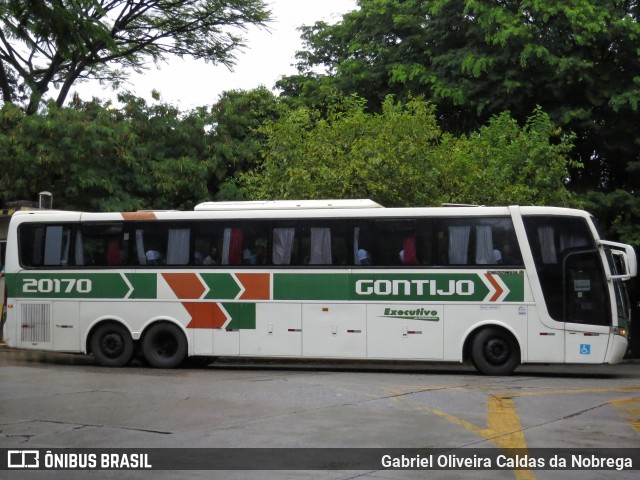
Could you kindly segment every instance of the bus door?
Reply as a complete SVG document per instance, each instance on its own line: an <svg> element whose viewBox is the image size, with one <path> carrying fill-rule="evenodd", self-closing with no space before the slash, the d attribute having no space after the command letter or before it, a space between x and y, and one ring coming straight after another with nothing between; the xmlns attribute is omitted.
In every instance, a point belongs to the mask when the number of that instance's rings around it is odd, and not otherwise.
<svg viewBox="0 0 640 480"><path fill-rule="evenodd" d="M602 259L598 250L576 250L565 255L563 263L563 289L565 332L565 360L569 363L604 363L611 330L611 307L606 278L602 265Z"/></svg>

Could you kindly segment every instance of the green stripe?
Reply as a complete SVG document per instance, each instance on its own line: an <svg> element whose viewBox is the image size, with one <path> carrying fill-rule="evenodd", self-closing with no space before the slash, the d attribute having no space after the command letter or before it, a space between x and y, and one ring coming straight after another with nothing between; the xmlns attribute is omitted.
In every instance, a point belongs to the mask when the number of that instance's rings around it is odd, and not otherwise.
<svg viewBox="0 0 640 480"><path fill-rule="evenodd" d="M134 291L129 298L134 299L157 299L157 274L153 273L138 273L136 274L126 274L127 278L134 287Z"/></svg>
<svg viewBox="0 0 640 480"><path fill-rule="evenodd" d="M215 273L211 274L203 273L200 276L209 288L209 293L203 298L208 299L235 299L240 292L241 288L240 287L232 275L227 273Z"/></svg>
<svg viewBox="0 0 640 480"><path fill-rule="evenodd" d="M362 302L395 301L472 302L482 302L491 291L483 280L485 273L396 273L364 272L360 270L355 273L277 273L273 275L273 300L312 301L357 301ZM158 273L129 273L122 275L118 273L38 273L25 272L18 274L8 274L6 278L9 296L14 298L119 299L157 299ZM204 299L211 300L235 300L242 289L231 273L202 273L201 277L210 289ZM494 272L509 290L503 302L523 302L525 295L525 272Z"/></svg>
<svg viewBox="0 0 640 480"><path fill-rule="evenodd" d="M273 300L347 300L349 293L349 274L274 274L273 285Z"/></svg>
<svg viewBox="0 0 640 480"><path fill-rule="evenodd" d="M231 320L226 328L229 329L256 329L256 304L252 303L222 303L223 308L228 312L231 317Z"/></svg>
<svg viewBox="0 0 640 480"><path fill-rule="evenodd" d="M490 291L478 273L387 274L381 273L358 273L349 274L310 274L306 273L274 274L274 300L317 300L356 301L424 301L451 302L480 302L486 298ZM524 302L524 274L519 272L515 274L496 274L510 290L504 302Z"/></svg>
<svg viewBox="0 0 640 480"><path fill-rule="evenodd" d="M493 275L495 276L499 276L500 278L508 288L510 290L509 294L505 297L504 302L524 302L524 272L519 272L516 274L507 274Z"/></svg>

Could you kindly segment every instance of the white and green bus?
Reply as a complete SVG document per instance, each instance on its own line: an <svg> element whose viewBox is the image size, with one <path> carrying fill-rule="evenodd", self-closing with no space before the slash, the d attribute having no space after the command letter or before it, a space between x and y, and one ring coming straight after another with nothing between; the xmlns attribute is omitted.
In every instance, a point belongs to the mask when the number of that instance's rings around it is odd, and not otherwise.
<svg viewBox="0 0 640 480"><path fill-rule="evenodd" d="M520 363L617 363L626 353L630 310L624 282L637 274L636 256L631 246L600 240L592 217L585 211L546 207L486 207L384 208L368 200L309 201L202 203L193 211L149 211L125 213L91 213L56 211L18 212L12 218L8 237L6 271L8 290L5 337L8 347L93 354L101 366L126 366L138 351L152 367L175 368L188 357L256 357L461 362L470 360L480 372L492 375L510 374Z"/></svg>

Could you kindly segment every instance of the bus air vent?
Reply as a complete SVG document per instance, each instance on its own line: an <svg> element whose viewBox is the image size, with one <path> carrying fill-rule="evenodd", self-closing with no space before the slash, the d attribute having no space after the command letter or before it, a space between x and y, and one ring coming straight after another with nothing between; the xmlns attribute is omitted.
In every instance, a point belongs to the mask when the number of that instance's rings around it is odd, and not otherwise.
<svg viewBox="0 0 640 480"><path fill-rule="evenodd" d="M21 342L50 342L51 304L37 303L39 304L21 304Z"/></svg>

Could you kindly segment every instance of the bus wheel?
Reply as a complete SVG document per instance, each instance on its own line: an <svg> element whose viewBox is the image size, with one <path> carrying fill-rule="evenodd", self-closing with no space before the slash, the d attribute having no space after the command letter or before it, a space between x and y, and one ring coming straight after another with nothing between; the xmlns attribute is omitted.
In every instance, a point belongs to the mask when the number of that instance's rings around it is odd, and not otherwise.
<svg viewBox="0 0 640 480"><path fill-rule="evenodd" d="M181 364L185 358L187 353L187 341L182 331L176 325L169 323L163 322L152 325L143 337L142 346L142 351L146 360L152 367L159 368L174 368Z"/></svg>
<svg viewBox="0 0 640 480"><path fill-rule="evenodd" d="M486 328L479 331L473 340L471 354L471 358L473 363L477 370L486 375L508 375L512 373L518 365L520 360L520 352L516 341L511 334L502 329L494 328Z"/></svg>
<svg viewBox="0 0 640 480"><path fill-rule="evenodd" d="M133 356L134 350L134 342L128 330L123 326L117 323L106 323L99 326L92 335L90 343L92 353L100 365L111 367L121 367L127 365Z"/></svg>

